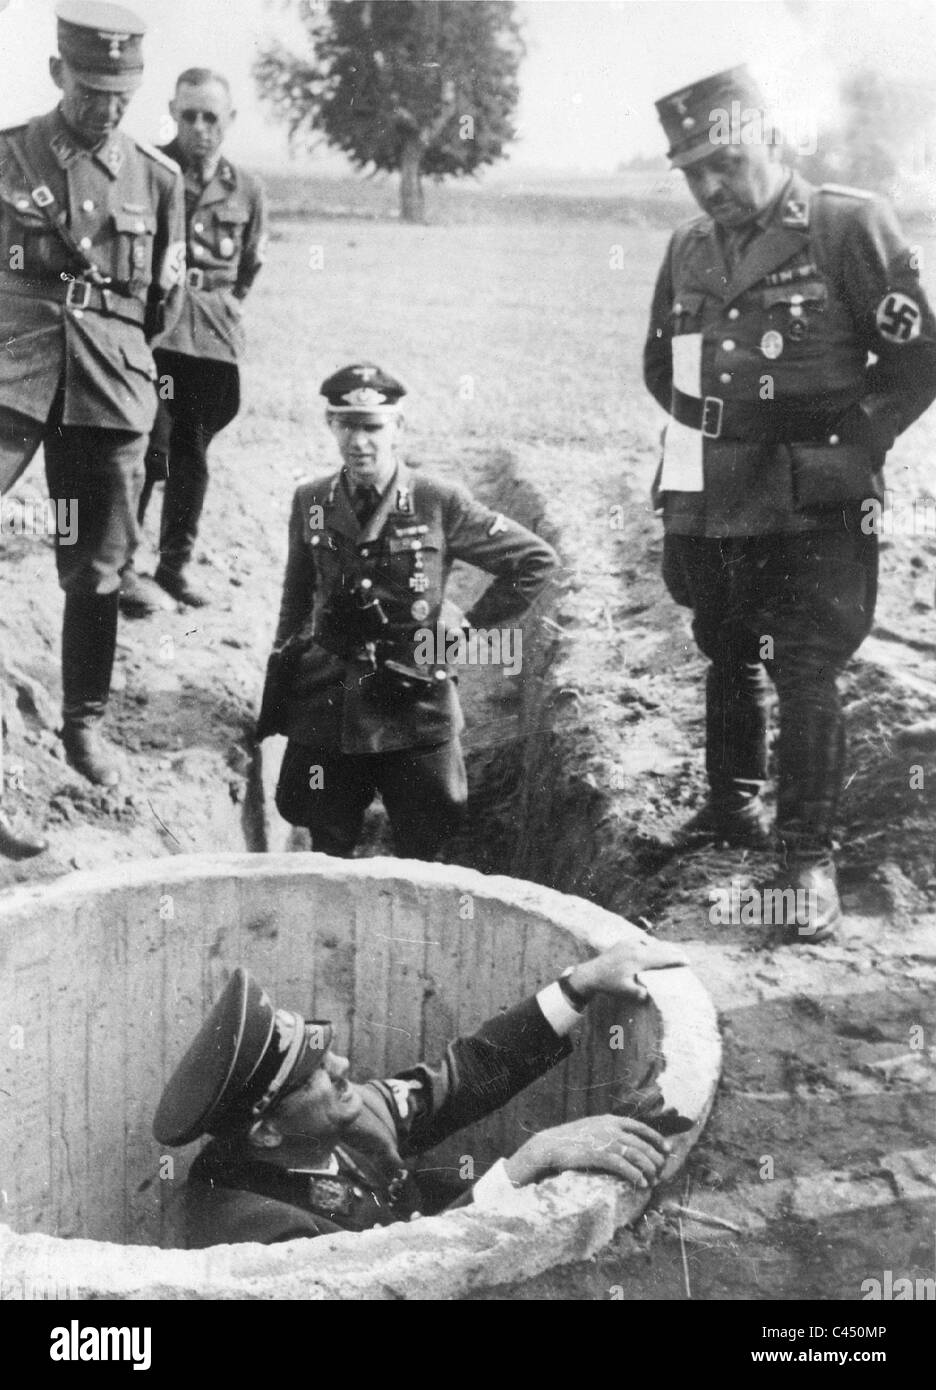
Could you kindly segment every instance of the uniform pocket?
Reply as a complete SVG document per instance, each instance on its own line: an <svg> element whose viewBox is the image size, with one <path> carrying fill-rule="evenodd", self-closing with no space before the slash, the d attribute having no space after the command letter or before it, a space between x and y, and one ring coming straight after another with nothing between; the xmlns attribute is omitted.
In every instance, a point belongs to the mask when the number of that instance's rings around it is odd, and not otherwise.
<svg viewBox="0 0 936 1390"><path fill-rule="evenodd" d="M45 214L34 204L27 190L0 184L0 209L7 262L10 268L19 265L25 275L40 273L52 267L57 239L50 229ZM16 247L22 247L22 263L16 253Z"/></svg>
<svg viewBox="0 0 936 1390"><path fill-rule="evenodd" d="M155 382L157 375L155 364L151 353L145 345L131 344L121 344L121 354L127 367L144 376L149 380Z"/></svg>
<svg viewBox="0 0 936 1390"><path fill-rule="evenodd" d="M239 209L222 209L216 215L215 222L214 249L217 256L223 260L232 260L239 254L243 243L244 228L248 217L247 211Z"/></svg>
<svg viewBox="0 0 936 1390"><path fill-rule="evenodd" d="M812 281L766 288L763 292L763 304L766 309L782 306L788 309L792 306L807 306L811 309L821 311L825 309L828 297L827 287L824 283Z"/></svg>
<svg viewBox="0 0 936 1390"><path fill-rule="evenodd" d="M126 283L132 282L142 288L152 281L152 264L153 240L156 228L156 219L152 213L135 213L119 212L114 214L114 227L117 234L115 278Z"/></svg>
<svg viewBox="0 0 936 1390"><path fill-rule="evenodd" d="M687 292L679 295L674 302L671 310L672 330L674 334L684 333L693 331L700 326L705 296L697 292Z"/></svg>
<svg viewBox="0 0 936 1390"><path fill-rule="evenodd" d="M802 509L833 505L850 501L860 501L880 495L880 478L876 477L873 458L867 449L859 445L845 443L833 445L823 442L811 443L790 443L784 446L789 451L792 467L795 505Z"/></svg>

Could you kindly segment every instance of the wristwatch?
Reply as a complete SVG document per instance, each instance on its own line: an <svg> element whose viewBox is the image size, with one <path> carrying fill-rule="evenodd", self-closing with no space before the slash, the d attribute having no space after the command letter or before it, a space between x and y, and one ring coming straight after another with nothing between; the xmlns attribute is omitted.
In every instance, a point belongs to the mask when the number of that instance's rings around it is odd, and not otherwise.
<svg viewBox="0 0 936 1390"><path fill-rule="evenodd" d="M570 1004L576 1011L583 1012L588 1004L588 999L576 990L570 983L570 977L575 970L575 966L569 966L562 973L558 980L559 987Z"/></svg>

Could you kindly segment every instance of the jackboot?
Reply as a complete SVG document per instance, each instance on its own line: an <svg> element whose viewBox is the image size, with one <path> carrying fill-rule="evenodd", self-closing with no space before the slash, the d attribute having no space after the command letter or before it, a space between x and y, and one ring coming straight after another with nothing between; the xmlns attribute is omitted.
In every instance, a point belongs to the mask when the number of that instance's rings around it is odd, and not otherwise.
<svg viewBox="0 0 936 1390"><path fill-rule="evenodd" d="M833 935L842 915L837 885L833 833L844 768L844 726L835 690L824 706L801 706L785 721L781 710L777 832L783 850L775 886L782 892L794 892L792 919L780 923L786 941L803 943L818 942Z"/></svg>
<svg viewBox="0 0 936 1390"><path fill-rule="evenodd" d="M768 850L774 847L767 812L761 798L767 772L767 679L760 662L734 661L728 652L723 659L710 665L706 679L706 768L710 791L705 805L676 832L673 838L678 850L722 843L741 848Z"/></svg>
<svg viewBox="0 0 936 1390"><path fill-rule="evenodd" d="M178 602L191 607L207 606L210 602L209 594L191 581L185 570L173 571L161 565L157 568L154 578L157 585Z"/></svg>
<svg viewBox="0 0 936 1390"><path fill-rule="evenodd" d="M62 736L67 762L95 785L113 786L120 780L120 771L116 756L99 734L99 726L107 706L116 645L119 596L117 592L102 595L79 592L66 592L62 646L63 718Z"/></svg>
<svg viewBox="0 0 936 1390"><path fill-rule="evenodd" d="M121 770L115 754L94 725L66 723L63 728L62 737L68 764L95 785L113 788L120 782Z"/></svg>
<svg viewBox="0 0 936 1390"><path fill-rule="evenodd" d="M144 618L152 616L159 611L174 611L164 591L148 578L138 574L131 561L122 573L119 601L120 611L126 616L133 618Z"/></svg>
<svg viewBox="0 0 936 1390"><path fill-rule="evenodd" d="M712 788L705 805L677 830L672 837L674 846L681 851L713 844L722 844L733 847L764 851L774 848L776 843L771 830L769 815L761 799L762 784L755 781L747 782L738 778L730 787Z"/></svg>
<svg viewBox="0 0 936 1390"><path fill-rule="evenodd" d="M804 820L809 817L814 819L814 829L797 838L787 829L784 838L784 852L773 887L781 894L783 903L782 920L774 922L787 942L807 944L819 942L833 936L842 916L837 883L837 874L831 835L818 834L818 826L831 827L831 802L803 804Z"/></svg>

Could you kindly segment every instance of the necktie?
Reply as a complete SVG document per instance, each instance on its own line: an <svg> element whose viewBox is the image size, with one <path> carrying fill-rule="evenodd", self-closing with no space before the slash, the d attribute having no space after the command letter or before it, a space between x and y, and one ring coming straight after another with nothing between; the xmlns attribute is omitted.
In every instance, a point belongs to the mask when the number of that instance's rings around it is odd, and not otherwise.
<svg viewBox="0 0 936 1390"><path fill-rule="evenodd" d="M376 488L372 486L358 486L355 490L352 504L354 512L360 526L365 527L375 511L379 499L379 495Z"/></svg>

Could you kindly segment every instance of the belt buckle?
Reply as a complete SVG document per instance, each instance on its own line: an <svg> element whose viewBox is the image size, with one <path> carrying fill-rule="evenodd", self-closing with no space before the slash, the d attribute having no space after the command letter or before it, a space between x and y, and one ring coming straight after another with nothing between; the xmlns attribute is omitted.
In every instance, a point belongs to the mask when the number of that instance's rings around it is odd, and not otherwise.
<svg viewBox="0 0 936 1390"><path fill-rule="evenodd" d="M722 398L711 396L706 396L703 401L702 411L701 432L704 437L712 439L718 439L721 433L724 402ZM711 417L713 410L715 415L714 422Z"/></svg>
<svg viewBox="0 0 936 1390"><path fill-rule="evenodd" d="M48 185L43 184L38 186L31 191L31 197L35 205L41 209L49 207L55 202L54 197Z"/></svg>
<svg viewBox="0 0 936 1390"><path fill-rule="evenodd" d="M204 284L205 274L203 269L199 267L189 267L186 272L186 284L188 288L200 291L204 288Z"/></svg>
<svg viewBox="0 0 936 1390"><path fill-rule="evenodd" d="M86 309L90 303L92 286L89 281L78 279L69 281L66 296L65 305L74 309ZM78 286L84 292L81 301L77 303L73 293Z"/></svg>

